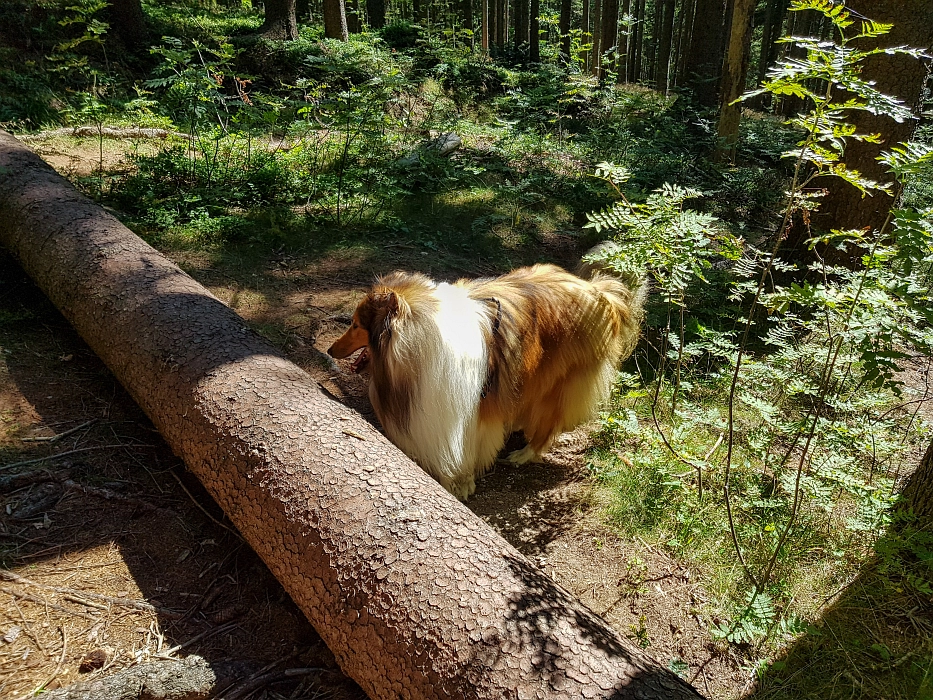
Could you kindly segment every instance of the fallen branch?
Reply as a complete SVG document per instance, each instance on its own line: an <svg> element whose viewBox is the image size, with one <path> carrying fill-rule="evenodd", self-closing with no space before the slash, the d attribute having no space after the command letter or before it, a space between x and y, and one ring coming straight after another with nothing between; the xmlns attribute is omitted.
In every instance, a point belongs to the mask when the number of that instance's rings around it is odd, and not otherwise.
<svg viewBox="0 0 933 700"><path fill-rule="evenodd" d="M224 665L219 665L215 670L203 657L191 656L184 660L170 660L147 663L126 668L104 677L78 682L64 688L44 691L41 696L44 700L125 700L129 698L147 698L153 700L205 700L227 686L233 676L230 672L224 674ZM21 699L32 698L32 693Z"/></svg>
<svg viewBox="0 0 933 700"><path fill-rule="evenodd" d="M159 614L171 618L176 618L182 616L179 612L165 608L155 606L145 601L108 596L87 591L46 585L37 582L10 571L0 571L0 578L8 581L52 591L67 596L71 596L74 602L92 607L107 609L106 606L101 606L89 601L97 600L122 607L127 607ZM91 600L81 600L86 598Z"/></svg>

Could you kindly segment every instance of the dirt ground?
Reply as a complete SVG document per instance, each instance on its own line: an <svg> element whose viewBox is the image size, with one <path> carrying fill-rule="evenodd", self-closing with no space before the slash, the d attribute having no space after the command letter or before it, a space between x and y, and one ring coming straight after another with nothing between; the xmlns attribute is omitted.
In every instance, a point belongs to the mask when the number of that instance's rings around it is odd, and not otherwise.
<svg viewBox="0 0 933 700"><path fill-rule="evenodd" d="M241 662L232 693L255 698L360 698L364 694L335 667L333 657L263 565L235 533L219 509L170 450L112 376L6 253L0 250L0 697L14 698L118 670L144 661L198 654L210 663ZM693 573L643 542L622 541L602 528L582 455L588 443L585 429L564 436L541 465L519 468L503 465L482 481L467 505L551 576L663 664L679 672L709 698L730 698L742 696L753 684L754 672L711 640L703 611L706 598ZM321 352L342 332L356 300L376 270L352 251L309 263L274 260L254 283L230 276L197 255L178 255L175 260L340 398L372 418L363 379ZM98 160L95 141L82 147L32 144L66 175L87 174ZM552 247L570 256L579 252L558 236ZM110 144L107 156L109 166L119 159L119 148ZM252 679L270 679L249 693ZM294 669L318 669L296 676Z"/></svg>

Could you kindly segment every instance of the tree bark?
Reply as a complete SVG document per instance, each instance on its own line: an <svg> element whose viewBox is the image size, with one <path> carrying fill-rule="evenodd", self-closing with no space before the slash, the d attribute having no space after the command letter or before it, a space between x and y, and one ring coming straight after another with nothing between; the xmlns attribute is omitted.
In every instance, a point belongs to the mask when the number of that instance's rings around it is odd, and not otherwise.
<svg viewBox="0 0 933 700"><path fill-rule="evenodd" d="M529 61L533 63L540 63L540 0L531 0L529 30L530 34L529 39Z"/></svg>
<svg viewBox="0 0 933 700"><path fill-rule="evenodd" d="M928 526L933 524L933 443L931 443L916 471L909 478L902 494L904 503L918 518L922 526Z"/></svg>
<svg viewBox="0 0 933 700"><path fill-rule="evenodd" d="M264 0L264 22L259 30L259 34L267 39L290 41L298 38L296 15L296 0Z"/></svg>
<svg viewBox="0 0 933 700"><path fill-rule="evenodd" d="M526 49L529 41L529 0L514 0L514 34L513 39L516 52Z"/></svg>
<svg viewBox="0 0 933 700"><path fill-rule="evenodd" d="M669 74L672 50L674 22L675 0L660 0L659 5L659 11L660 25L657 30L659 36L658 45L658 54L656 63L655 80L656 88L666 94L669 86Z"/></svg>
<svg viewBox="0 0 933 700"><path fill-rule="evenodd" d="M602 44L602 11L605 0L592 0L592 30L591 35L592 45L592 49L589 61L591 75L598 76L601 68L602 56L603 49Z"/></svg>
<svg viewBox="0 0 933 700"><path fill-rule="evenodd" d="M644 28L645 8L646 0L632 0L636 22L633 40L631 43L629 70L631 82L639 82L642 78L642 71L644 47Z"/></svg>
<svg viewBox="0 0 933 700"><path fill-rule="evenodd" d="M734 0L728 47L723 65L720 95L720 113L718 125L717 161L726 162L734 158L738 137L742 104L734 103L744 91L749 58L749 49L755 4L755 0Z"/></svg>
<svg viewBox="0 0 933 700"><path fill-rule="evenodd" d="M488 55L490 47L490 0L481 0L481 46L484 53Z"/></svg>
<svg viewBox="0 0 933 700"><path fill-rule="evenodd" d="M592 0L582 0L581 36L581 43L585 44L589 43L592 37L590 30L590 24L591 4ZM590 52L583 50L579 58L582 64L582 70L585 71L588 69Z"/></svg>
<svg viewBox="0 0 933 700"><path fill-rule="evenodd" d="M602 36L600 43L602 56L599 63L598 77L602 80L607 72L613 70L615 66L615 56L611 59L604 57L606 53L614 48L618 51L617 45L619 21L619 0L604 0L603 5L600 31Z"/></svg>
<svg viewBox="0 0 933 700"><path fill-rule="evenodd" d="M325 33L325 38L338 39L344 41L348 41L348 28L347 24L345 4L344 0L323 0L323 13Z"/></svg>
<svg viewBox="0 0 933 700"><path fill-rule="evenodd" d="M818 183L829 191L813 219L813 226L820 230L872 228L878 230L882 228L901 190L876 158L881 152L911 138L916 126L916 121L895 122L890 118L865 112L852 112L847 120L856 125L859 133L882 133L882 143L874 144L850 140L846 146L844 160L849 168L858 170L865 177L892 185L895 197L880 193L864 198L856 188L837 178L824 178ZM892 31L879 39L872 40L868 45L898 46L903 45L929 49L933 44L933 3L923 0L850 0L846 6L860 15L877 21L894 23ZM928 66L922 61L905 56L893 56L881 54L867 59L861 78L876 82L877 89L902 100L918 114ZM833 261L846 263L852 260L837 259Z"/></svg>
<svg viewBox="0 0 933 700"><path fill-rule="evenodd" d="M685 84L693 93L699 105L709 108L718 106L719 84L723 65L726 6L726 0L697 0L694 21L685 69Z"/></svg>
<svg viewBox="0 0 933 700"><path fill-rule="evenodd" d="M572 0L561 0L560 9L559 22L560 60L565 66L570 64L571 43L570 28L572 8Z"/></svg>
<svg viewBox="0 0 933 700"><path fill-rule="evenodd" d="M343 670L373 698L501 698L505 697L700 698L691 687L653 662L529 562L392 445L355 412L329 397L307 374L289 362L209 292L71 186L14 137L0 131L0 239L121 382L271 570L335 654Z"/></svg>
<svg viewBox="0 0 933 700"><path fill-rule="evenodd" d="M112 26L122 41L125 48L131 53L139 54L149 51L149 32L141 5L141 0L111 0L109 12Z"/></svg>
<svg viewBox="0 0 933 700"><path fill-rule="evenodd" d="M616 63L618 72L617 79L619 83L625 83L630 82L629 72L628 68L629 64L629 54L632 45L629 34L630 26L620 24L619 33L617 42L619 47L619 55ZM630 14L630 8L631 0L622 0L620 11L620 21Z"/></svg>
<svg viewBox="0 0 933 700"><path fill-rule="evenodd" d="M386 23L386 4L385 0L366 0L367 11L369 22L369 26L373 29L381 29L385 27Z"/></svg>

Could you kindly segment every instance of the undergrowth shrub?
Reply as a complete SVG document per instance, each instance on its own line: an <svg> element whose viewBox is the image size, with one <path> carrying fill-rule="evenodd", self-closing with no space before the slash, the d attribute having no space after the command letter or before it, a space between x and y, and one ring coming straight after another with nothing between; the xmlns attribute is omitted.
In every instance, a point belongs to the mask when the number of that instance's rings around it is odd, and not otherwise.
<svg viewBox="0 0 933 700"><path fill-rule="evenodd" d="M898 119L910 118L903 106L857 78L860 63L877 49L855 49L850 42L883 36L891 27L865 20L858 24L842 6L819 0L795 0L791 9L821 12L834 26L838 41L795 38L807 57L774 68L762 89L777 94L797 94L810 100L810 110L790 120L800 139L790 155L796 160L782 223L766 246L730 236L715 216L685 208L700 193L671 185L662 186L641 203L629 202L621 188L631 179L626 169L603 162L595 172L617 190L618 202L589 217L591 227L612 233L619 246L599 253L603 263L630 277L648 270L665 311L653 351L640 359L641 379L623 376L615 403L606 414L592 469L613 495L609 515L625 531L647 535L718 573L707 582L727 620L711 629L714 636L735 643L759 645L803 630L802 613L819 607L812 590L839 588L892 524L901 461L929 441L929 427L916 416L917 390L902 383L901 360L930 354L933 343L933 303L930 274L933 264L933 217L929 210L896 209L883 230L832 231L809 240L812 251L823 245L851 246L860 251L860 264L853 269L828 265L819 255L803 270L778 256L784 231L794 212L816 208L810 185L818 177L839 176L865 193L882 187L843 165L845 138L866 138L844 121L850 110L880 111ZM895 147L882 159L900 180L923 172L933 160L932 148L915 142ZM695 308L710 270L728 270L723 280L732 305L742 308L743 322L722 308L709 314ZM811 91L816 78L845 86L854 94L837 103L831 90ZM900 47L883 50L921 56L918 50Z"/></svg>

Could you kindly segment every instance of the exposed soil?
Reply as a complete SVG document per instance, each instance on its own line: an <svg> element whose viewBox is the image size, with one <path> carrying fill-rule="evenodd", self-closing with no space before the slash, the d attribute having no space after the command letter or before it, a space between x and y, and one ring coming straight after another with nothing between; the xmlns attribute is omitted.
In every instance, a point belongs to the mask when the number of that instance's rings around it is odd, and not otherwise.
<svg viewBox="0 0 933 700"><path fill-rule="evenodd" d="M0 696L15 698L42 687L52 688L169 654L179 657L197 653L213 664L231 660L247 662L238 684L266 669L320 667L322 672L267 684L251 698L357 698L363 693L336 669L332 656L265 567L231 529L220 510L164 444L152 426L101 363L8 256L0 250L0 599ZM603 526L584 460L588 431L581 429L563 436L542 464L518 468L503 463L483 480L467 505L551 576L663 664L672 667L711 699L743 696L754 683L755 671L710 637L703 590L692 571L642 541L622 541ZM365 378L350 372L348 361L334 362L323 352L343 331L355 304L374 275L397 266L450 277L468 271L447 267L405 247L374 260L351 249L313 260L273 259L256 271L234 273L197 254L175 254L175 260L332 392L375 422L366 394ZM98 163L97 143L74 149L40 144L39 153L66 174L89 175ZM554 258L570 265L579 253L573 238L556 233L544 244ZM81 661L98 649L105 667L81 674ZM15 463L73 451L69 456L12 468ZM28 580L3 580L4 569ZM109 165L120 162L114 146Z"/></svg>

